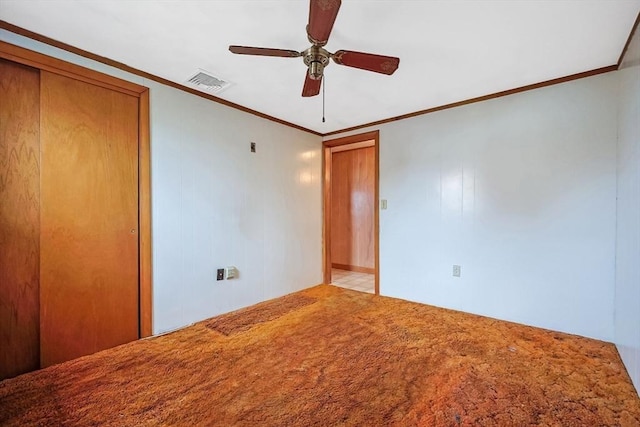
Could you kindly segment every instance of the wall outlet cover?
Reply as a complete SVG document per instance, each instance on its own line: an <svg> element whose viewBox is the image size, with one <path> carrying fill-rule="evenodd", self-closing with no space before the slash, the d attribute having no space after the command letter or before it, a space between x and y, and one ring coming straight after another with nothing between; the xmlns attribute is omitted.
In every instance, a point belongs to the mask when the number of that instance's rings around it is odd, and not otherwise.
<svg viewBox="0 0 640 427"><path fill-rule="evenodd" d="M235 266L230 266L225 268L225 275L227 279L229 279L236 278L237 274L237 270Z"/></svg>

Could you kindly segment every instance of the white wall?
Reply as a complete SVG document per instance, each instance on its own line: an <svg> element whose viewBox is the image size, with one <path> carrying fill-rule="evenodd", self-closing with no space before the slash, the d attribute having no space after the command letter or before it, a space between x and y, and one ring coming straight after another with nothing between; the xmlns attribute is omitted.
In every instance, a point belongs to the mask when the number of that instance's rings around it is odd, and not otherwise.
<svg viewBox="0 0 640 427"><path fill-rule="evenodd" d="M171 330L202 319L321 283L321 141L320 137L259 118L28 39L0 29L1 40L150 87L151 127L153 270L153 299L154 333ZM241 274L237 280L215 281L215 268L235 265ZM252 141L257 143L257 153L251 154L249 148Z"/></svg>
<svg viewBox="0 0 640 427"><path fill-rule="evenodd" d="M380 212L380 288L382 294L517 322L612 341L613 327L616 171L616 75L611 73L380 125L380 198L388 200L388 209ZM462 265L462 277L452 278L453 264Z"/></svg>
<svg viewBox="0 0 640 427"><path fill-rule="evenodd" d="M615 310L615 340L620 354L635 385L636 390L640 390L640 31L636 31L622 64L621 70L617 72L619 80L618 142L617 226Z"/></svg>
<svg viewBox="0 0 640 427"><path fill-rule="evenodd" d="M319 137L237 111L162 85L146 82L151 89L153 205L154 289L155 330L159 332L321 283L321 154ZM239 279L215 282L216 267L235 265L240 271ZM250 152L250 141L257 143L256 154Z"/></svg>

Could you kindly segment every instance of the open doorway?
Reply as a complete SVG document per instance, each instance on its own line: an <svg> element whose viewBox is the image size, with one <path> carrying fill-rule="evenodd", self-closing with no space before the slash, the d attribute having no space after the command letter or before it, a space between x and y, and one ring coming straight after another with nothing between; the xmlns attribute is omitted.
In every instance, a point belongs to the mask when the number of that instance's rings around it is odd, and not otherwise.
<svg viewBox="0 0 640 427"><path fill-rule="evenodd" d="M341 138L324 141L323 145L324 177L324 227L323 231L324 243L324 282L360 291L379 294L378 201L378 166L379 132L375 131Z"/></svg>

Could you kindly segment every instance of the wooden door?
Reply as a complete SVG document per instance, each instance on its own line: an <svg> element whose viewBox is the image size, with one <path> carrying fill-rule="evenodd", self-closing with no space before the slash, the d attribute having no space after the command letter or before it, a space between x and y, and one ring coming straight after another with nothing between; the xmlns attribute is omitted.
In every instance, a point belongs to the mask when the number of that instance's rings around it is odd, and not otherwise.
<svg viewBox="0 0 640 427"><path fill-rule="evenodd" d="M375 147L370 146L363 148L351 149L332 153L331 168L331 257L332 267L370 273L375 273L375 239L374 235L375 193Z"/></svg>
<svg viewBox="0 0 640 427"><path fill-rule="evenodd" d="M44 367L134 340L139 337L138 285L138 98L43 70L41 74L41 222L40 305L41 363Z"/></svg>
<svg viewBox="0 0 640 427"><path fill-rule="evenodd" d="M39 236L40 232L39 173L39 70L5 60L0 59L0 380L39 368Z"/></svg>

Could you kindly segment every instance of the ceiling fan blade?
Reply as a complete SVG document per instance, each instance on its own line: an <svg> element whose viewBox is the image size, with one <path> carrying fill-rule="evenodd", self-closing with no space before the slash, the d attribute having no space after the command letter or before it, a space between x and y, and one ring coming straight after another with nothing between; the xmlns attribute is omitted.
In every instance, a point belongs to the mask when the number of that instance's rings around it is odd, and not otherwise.
<svg viewBox="0 0 640 427"><path fill-rule="evenodd" d="M318 95L320 91L322 81L322 77L316 80L311 78L311 77L307 71L303 88L302 95L304 97L310 97Z"/></svg>
<svg viewBox="0 0 640 427"><path fill-rule="evenodd" d="M340 50L331 56L335 63L347 66L375 72L390 75L394 73L398 68L400 59L396 57L392 57L366 53L351 51Z"/></svg>
<svg viewBox="0 0 640 427"><path fill-rule="evenodd" d="M293 50L278 49L270 48L252 47L231 45L229 48L230 51L235 54L254 55L266 56L279 57L298 57L302 55L298 52Z"/></svg>
<svg viewBox="0 0 640 427"><path fill-rule="evenodd" d="M341 5L341 0L310 0L309 21L308 20L307 32L309 39L312 43L320 46L324 46L328 40Z"/></svg>

